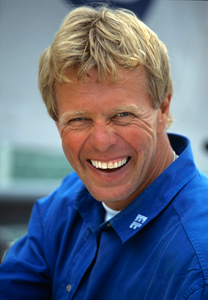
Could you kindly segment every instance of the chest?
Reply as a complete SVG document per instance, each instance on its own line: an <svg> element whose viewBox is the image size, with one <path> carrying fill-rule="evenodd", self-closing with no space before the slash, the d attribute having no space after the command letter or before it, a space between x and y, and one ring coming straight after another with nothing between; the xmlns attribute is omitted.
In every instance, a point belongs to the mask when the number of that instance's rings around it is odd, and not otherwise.
<svg viewBox="0 0 208 300"><path fill-rule="evenodd" d="M142 299L155 300L155 294L160 299L179 299L185 291L184 281L193 281L194 273L189 271L196 268L197 262L194 255L184 243L184 235L183 238L181 230L178 226L156 232L149 226L138 233L134 237L123 243L113 228L101 229L97 235L93 234L88 228L83 225L80 229L79 234L73 243L67 239L60 247L54 270L53 283L53 289L54 299L72 299L101 300L130 299L134 300ZM180 235L183 242L180 244Z"/></svg>

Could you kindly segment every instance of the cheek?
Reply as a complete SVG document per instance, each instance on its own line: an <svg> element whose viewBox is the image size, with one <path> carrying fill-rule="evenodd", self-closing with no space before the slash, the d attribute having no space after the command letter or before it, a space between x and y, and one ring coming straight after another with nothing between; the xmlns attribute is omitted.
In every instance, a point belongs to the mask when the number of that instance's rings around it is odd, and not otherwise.
<svg viewBox="0 0 208 300"><path fill-rule="evenodd" d="M125 141L135 149L139 151L145 149L152 146L151 145L152 143L153 145L156 139L156 133L154 129L150 126L146 126L145 124L134 124L121 133L120 134L125 140Z"/></svg>
<svg viewBox="0 0 208 300"><path fill-rule="evenodd" d="M82 140L79 135L73 132L63 132L61 136L62 142L62 147L66 157L69 161L72 164L74 160L75 160L78 158L80 150L82 146Z"/></svg>

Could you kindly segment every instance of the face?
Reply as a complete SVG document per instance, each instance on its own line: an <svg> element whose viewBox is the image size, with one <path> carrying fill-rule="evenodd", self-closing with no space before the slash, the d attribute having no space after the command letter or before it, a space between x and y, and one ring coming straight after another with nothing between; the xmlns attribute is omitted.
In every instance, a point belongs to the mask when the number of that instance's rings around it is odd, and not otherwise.
<svg viewBox="0 0 208 300"><path fill-rule="evenodd" d="M112 84L105 82L96 82L96 71L91 69L85 82L78 84L67 83L61 84L57 83L55 88L59 120L57 126L61 136L63 149L66 157L86 187L94 198L99 201L104 201L107 205L113 209L121 210L133 201L161 172L158 162L159 150L158 144L162 133L165 127L164 114L160 108L156 110L153 107L151 99L147 91L147 83L145 73L140 67L133 71L119 70L117 82ZM69 70L68 77L73 78L72 74Z"/></svg>

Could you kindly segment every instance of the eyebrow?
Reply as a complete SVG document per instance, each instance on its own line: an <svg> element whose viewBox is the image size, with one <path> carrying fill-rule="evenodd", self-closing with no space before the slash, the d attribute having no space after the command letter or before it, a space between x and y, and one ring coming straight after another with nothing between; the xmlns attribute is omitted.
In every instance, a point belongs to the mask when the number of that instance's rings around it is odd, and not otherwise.
<svg viewBox="0 0 208 300"><path fill-rule="evenodd" d="M115 114L117 113L124 112L128 112L137 113L142 111L140 110L139 106L131 104L130 105L122 106L117 107L109 111L112 113L116 113Z"/></svg>

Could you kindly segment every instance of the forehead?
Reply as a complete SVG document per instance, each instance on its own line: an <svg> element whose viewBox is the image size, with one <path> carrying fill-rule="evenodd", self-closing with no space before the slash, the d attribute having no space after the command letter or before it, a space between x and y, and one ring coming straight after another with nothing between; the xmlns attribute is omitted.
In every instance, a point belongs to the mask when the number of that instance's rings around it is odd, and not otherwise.
<svg viewBox="0 0 208 300"><path fill-rule="evenodd" d="M61 83L57 82L55 84L55 91L56 95L61 90L68 90L68 94L81 93L90 93L93 89L97 88L97 92L101 92L106 89L124 89L130 87L131 85L138 86L147 90L148 85L147 83L147 79L145 71L140 67L129 71L121 68L117 68L117 80L113 82L109 76L109 80L102 80L102 77L98 82L97 77L98 74L96 69L94 68L90 70L85 78L83 82L78 82L76 74L76 71L69 68L66 75L70 82L65 82Z"/></svg>
<svg viewBox="0 0 208 300"><path fill-rule="evenodd" d="M56 83L55 89L57 106L59 119L64 115L75 114L78 112L93 113L107 115L113 111L120 111L124 108L136 107L142 111L153 106L150 95L148 94L147 81L145 73L140 67L132 71L124 70L119 70L116 82L103 81L97 82L97 73L95 69L91 70L86 78L83 82L79 83L76 78L75 74L70 69L67 75L71 82L65 83Z"/></svg>

